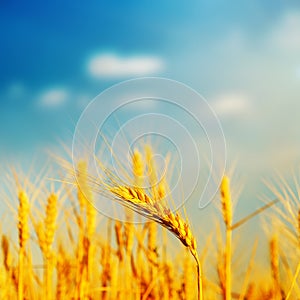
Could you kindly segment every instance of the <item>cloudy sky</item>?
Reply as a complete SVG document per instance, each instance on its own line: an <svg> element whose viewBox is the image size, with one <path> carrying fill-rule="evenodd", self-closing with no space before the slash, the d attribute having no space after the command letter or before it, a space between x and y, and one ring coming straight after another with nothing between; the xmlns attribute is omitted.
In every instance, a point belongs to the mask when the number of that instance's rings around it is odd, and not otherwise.
<svg viewBox="0 0 300 300"><path fill-rule="evenodd" d="M82 111L89 102L103 90L123 80L144 76L162 76L185 83L203 95L215 110L222 124L227 144L229 162L237 160L240 169L245 174L257 175L258 180L266 171L299 163L300 135L300 1L259 0L245 1L190 1L168 0L155 3L151 1L91 1L87 4L79 1L29 1L1 1L0 8L1 47L0 54L0 162L7 163L29 160L46 149L57 149L57 140L71 141L74 127Z"/></svg>

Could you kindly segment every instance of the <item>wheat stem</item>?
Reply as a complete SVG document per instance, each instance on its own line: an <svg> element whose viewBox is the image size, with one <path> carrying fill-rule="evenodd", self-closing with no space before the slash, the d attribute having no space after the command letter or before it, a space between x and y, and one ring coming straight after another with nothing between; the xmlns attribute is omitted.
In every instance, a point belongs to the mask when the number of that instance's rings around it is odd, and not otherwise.
<svg viewBox="0 0 300 300"><path fill-rule="evenodd" d="M288 300L290 297L295 284L299 274L300 270L300 261L297 266L297 267L296 271L292 280L292 282L287 293L287 294L285 298L285 300Z"/></svg>

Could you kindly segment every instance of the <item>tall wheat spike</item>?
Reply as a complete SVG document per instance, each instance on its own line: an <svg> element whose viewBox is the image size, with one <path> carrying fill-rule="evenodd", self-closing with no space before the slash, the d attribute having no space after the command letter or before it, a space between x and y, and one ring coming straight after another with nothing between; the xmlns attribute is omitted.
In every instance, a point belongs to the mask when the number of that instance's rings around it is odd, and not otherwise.
<svg viewBox="0 0 300 300"><path fill-rule="evenodd" d="M144 176L146 165L144 164L144 160L143 156L137 148L133 150L132 157L132 165L133 181L133 185L137 187L142 188L145 183L144 180ZM142 283L141 278L141 274L142 270L137 266L136 268L137 288L137 297L141 298ZM138 245L137 256L136 260L138 264L139 263L140 263L141 256L140 245ZM131 256L131 261L132 267L134 264L134 259L132 254Z"/></svg>
<svg viewBox="0 0 300 300"><path fill-rule="evenodd" d="M52 299L52 277L54 265L53 263L54 255L52 252L52 245L56 229L57 207L57 203L58 199L56 194L52 194L47 198L46 213L44 224L45 232L45 254L44 252L46 266L45 275L45 283L46 299Z"/></svg>
<svg viewBox="0 0 300 300"><path fill-rule="evenodd" d="M83 160L78 163L77 168L78 169L77 176L77 195L80 208L80 214L78 219L79 231L78 252L77 257L78 261L77 276L77 292L79 296L84 294L89 288L90 283L92 276L92 272L94 264L94 248L93 239L96 227L96 208L94 207L94 203L93 194L88 183L88 167L87 162ZM86 219L86 225L84 222Z"/></svg>
<svg viewBox="0 0 300 300"><path fill-rule="evenodd" d="M269 246L270 252L270 259L271 271L274 284L275 292L276 296L281 296L279 297L284 298L282 294L280 283L279 263L279 254L278 237L279 236L275 235L271 238Z"/></svg>
<svg viewBox="0 0 300 300"><path fill-rule="evenodd" d="M18 288L18 300L23 300L24 298L24 267L25 251L25 247L26 243L29 238L29 226L28 222L29 214L29 203L28 198L25 192L21 190L19 193L18 197L19 201L18 220L19 240L19 261Z"/></svg>
<svg viewBox="0 0 300 300"><path fill-rule="evenodd" d="M156 247L157 249L157 224L154 222L149 222L148 227L148 244L149 258L151 262L149 266L150 272L151 280L157 283L158 279L158 265ZM150 189L150 194L152 199L156 202L159 200L158 193L158 188L157 167L154 159L153 158L153 151L150 145L145 145L145 158L147 170L148 182L150 186L149 191ZM155 284L152 291L154 299L158 297L158 291L157 284Z"/></svg>
<svg viewBox="0 0 300 300"><path fill-rule="evenodd" d="M225 260L225 300L231 300L231 258L232 252L231 248L232 232L231 228L232 222L232 207L230 187L230 182L228 177L224 176L222 180L220 189L221 191L221 199L223 218L226 228L226 237Z"/></svg>
<svg viewBox="0 0 300 300"><path fill-rule="evenodd" d="M87 242L85 221L86 219L85 214L87 206L88 199L86 198L90 195L87 195L89 189L86 184L87 172L87 166L86 162L82 160L77 165L77 197L79 204L80 212L77 217L78 229L78 240L76 258L77 258L76 279L76 299L82 298L85 292L85 285L87 278L87 262L87 252L88 250L86 246Z"/></svg>

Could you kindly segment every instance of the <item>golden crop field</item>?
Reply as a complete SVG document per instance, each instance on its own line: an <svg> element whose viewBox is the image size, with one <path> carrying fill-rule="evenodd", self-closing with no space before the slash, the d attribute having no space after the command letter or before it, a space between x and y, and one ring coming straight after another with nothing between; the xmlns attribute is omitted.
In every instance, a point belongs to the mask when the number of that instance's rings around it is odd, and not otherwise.
<svg viewBox="0 0 300 300"><path fill-rule="evenodd" d="M298 275L300 270L299 255L300 218L299 199L300 190L296 175L291 187L282 176L277 182L279 187L269 186L275 196L251 214L233 223L233 210L230 178L225 175L220 184L218 199L222 214L220 223L216 224L215 231L206 237L198 237L183 210L174 212L167 177L157 180L156 164L151 158L151 146L133 151L131 163L132 170L127 174L131 179L132 185L124 185L113 172L107 170L104 162L100 163L106 174L106 178L97 178L90 175L85 160L79 162L75 171L70 167L63 166L67 162L62 162L62 173L69 172L73 182L58 178L58 184L50 183L50 188L44 181L49 182L49 178L41 178L38 174L34 182L14 171L8 173L7 182L9 193L2 193L2 200L8 204L9 215L16 215L12 227L1 221L1 242L0 299L103 299L107 300L126 299L144 300L149 299L241 299L300 299L300 291ZM237 228L258 215L263 217L267 212L271 215L272 224L266 235L268 249L264 249L267 253L267 266L260 266L256 261L256 256L259 246L255 238L249 237L247 246L252 252L246 263L240 264L234 254L241 245L234 241L234 233ZM106 218L98 212L94 204L94 193L102 193L108 201L114 201L125 208L126 222ZM137 224L133 222L134 215L140 215L148 221ZM177 237L175 248L171 241L171 236ZM150 188L144 188L145 180ZM239 281L234 281L238 275ZM216 247L212 241L216 241Z"/></svg>

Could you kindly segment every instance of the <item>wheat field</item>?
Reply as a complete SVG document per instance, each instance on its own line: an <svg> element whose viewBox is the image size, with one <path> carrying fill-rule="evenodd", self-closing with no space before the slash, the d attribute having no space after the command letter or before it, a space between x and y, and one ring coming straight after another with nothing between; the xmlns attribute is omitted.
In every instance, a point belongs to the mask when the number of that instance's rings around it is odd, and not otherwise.
<svg viewBox="0 0 300 300"><path fill-rule="evenodd" d="M1 239L0 299L122 299L134 299L139 300L154 299L226 299L300 299L300 289L298 275L300 268L300 195L299 182L296 178L291 186L281 175L275 185L268 184L275 198L269 199L250 215L233 219L234 207L232 198L230 177L224 176L220 185L218 198L220 210L220 217L214 231L206 237L197 237L196 224L191 224L182 210L174 211L170 201L171 197L167 177L157 179L156 164L150 159L152 148L148 146L143 149L134 151L130 162L131 168L127 175L131 178L132 185L123 184L112 172L105 169L106 179L90 176L87 163L83 160L77 164L76 170L72 173L70 167L62 167L61 172L69 172L70 178L77 177L71 183L62 180L57 184L44 185L45 177L33 182L14 171L9 173L7 183L9 192L2 193L2 200L8 204L9 216L15 215L14 222L2 221L0 229ZM246 262L239 264L239 259L236 255L239 245L234 238L235 231L249 220L257 216L266 218L267 222L260 224L265 228L266 249L265 265L260 265L256 260L258 243L255 238L249 237L247 246L251 253ZM125 222L104 217L96 210L94 193L100 193L106 197L107 201L113 201L124 208ZM146 222L137 224L133 222L134 217L140 215ZM150 188L143 187L146 180ZM105 163L101 162L101 167L105 168Z"/></svg>

